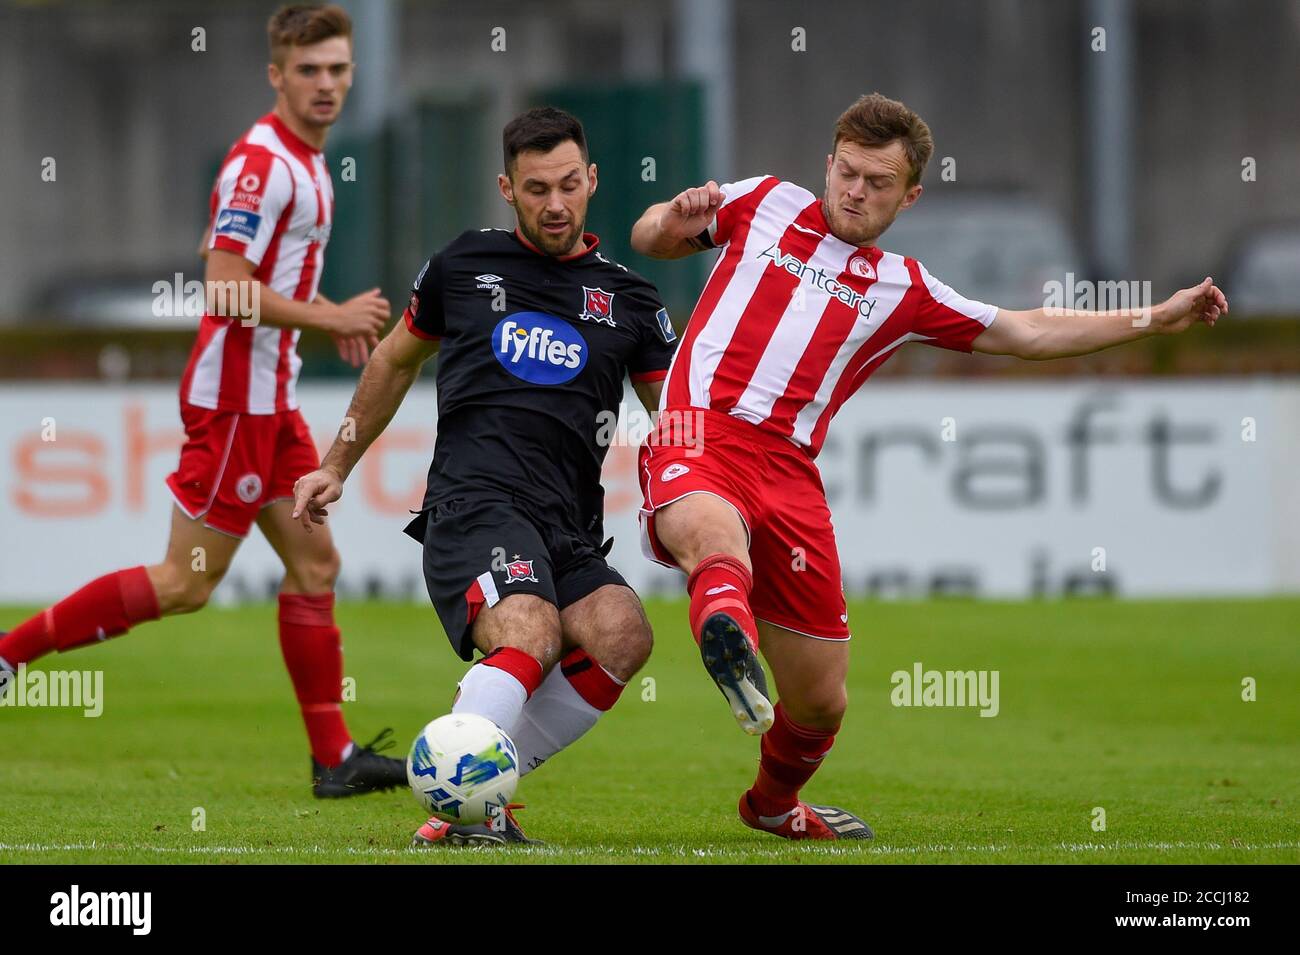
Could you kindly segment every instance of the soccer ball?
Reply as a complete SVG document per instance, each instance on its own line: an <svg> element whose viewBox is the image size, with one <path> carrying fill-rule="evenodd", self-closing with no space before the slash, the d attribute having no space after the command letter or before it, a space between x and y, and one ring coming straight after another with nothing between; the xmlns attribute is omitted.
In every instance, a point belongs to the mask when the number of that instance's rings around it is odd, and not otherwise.
<svg viewBox="0 0 1300 955"><path fill-rule="evenodd" d="M490 719L472 714L449 714L433 720L417 735L407 760L408 781L416 798L428 812L448 822L461 823L478 823L487 821L512 798L519 781L517 753L514 743Z"/></svg>

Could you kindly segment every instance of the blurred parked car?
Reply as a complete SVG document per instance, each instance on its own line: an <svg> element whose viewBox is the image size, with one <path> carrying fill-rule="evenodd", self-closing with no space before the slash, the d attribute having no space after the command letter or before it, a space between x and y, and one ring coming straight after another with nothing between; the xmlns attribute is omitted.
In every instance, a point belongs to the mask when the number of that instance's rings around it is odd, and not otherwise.
<svg viewBox="0 0 1300 955"><path fill-rule="evenodd" d="M1229 247L1226 266L1222 275L1223 287L1235 315L1250 317L1300 316L1300 222L1279 222L1252 228L1238 235Z"/></svg>
<svg viewBox="0 0 1300 955"><path fill-rule="evenodd" d="M968 298L1011 309L1041 308L1044 304L1046 282L1066 283L1067 273L1072 273L1076 282L1089 278L1086 265L1059 215L1033 198L1012 192L982 191L950 196L923 195L916 205L902 212L878 242L883 249L918 259L932 275Z"/></svg>
<svg viewBox="0 0 1300 955"><path fill-rule="evenodd" d="M202 312L200 308L202 272L194 273L192 263L184 268L160 268L144 272L118 273L59 282L40 295L29 311L61 326L106 329L197 329ZM187 302L190 311L199 306L198 314L186 314Z"/></svg>

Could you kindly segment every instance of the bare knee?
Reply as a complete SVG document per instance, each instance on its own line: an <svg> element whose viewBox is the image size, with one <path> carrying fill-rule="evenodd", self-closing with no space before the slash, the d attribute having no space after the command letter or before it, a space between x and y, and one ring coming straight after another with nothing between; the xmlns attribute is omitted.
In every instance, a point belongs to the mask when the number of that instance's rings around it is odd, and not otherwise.
<svg viewBox="0 0 1300 955"><path fill-rule="evenodd" d="M847 709L847 691L843 684L817 687L792 695L782 695L781 700L782 707L788 717L795 723L823 730L833 730L839 728Z"/></svg>
<svg viewBox="0 0 1300 955"><path fill-rule="evenodd" d="M654 519L655 535L686 573L691 573L699 562L710 555L722 553L739 558L749 567L747 534L744 523L733 506L720 498L704 494L692 494L655 512Z"/></svg>
<svg viewBox="0 0 1300 955"><path fill-rule="evenodd" d="M337 549L331 546L328 550L318 554L307 555L293 561L293 566L286 568L285 589L291 592L310 594L332 593L341 568L341 558Z"/></svg>
<svg viewBox="0 0 1300 955"><path fill-rule="evenodd" d="M510 647L521 650L540 662L544 671L549 670L559 658L561 650L561 635L558 611L548 600L531 594L514 594L504 598L494 606L481 611L475 621L472 634L475 646L486 654L503 647Z"/></svg>
<svg viewBox="0 0 1300 955"><path fill-rule="evenodd" d="M178 568L169 562L148 567L147 571L158 601L160 615L165 616L169 615L193 613L203 608L221 579L222 574L188 568Z"/></svg>
<svg viewBox="0 0 1300 955"><path fill-rule="evenodd" d="M647 663L653 648L653 631L638 603L636 613L629 611L610 621L611 639L605 640L591 654L601 666L622 683L626 683Z"/></svg>

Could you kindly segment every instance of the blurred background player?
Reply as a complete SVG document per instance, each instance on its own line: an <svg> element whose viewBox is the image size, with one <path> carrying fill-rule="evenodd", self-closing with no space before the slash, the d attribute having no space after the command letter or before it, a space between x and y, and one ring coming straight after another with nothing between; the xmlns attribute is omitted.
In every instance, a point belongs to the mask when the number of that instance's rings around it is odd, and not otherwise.
<svg viewBox="0 0 1300 955"><path fill-rule="evenodd" d="M97 579L0 637L0 666L12 671L53 651L65 651L120 635L138 623L202 609L255 522L285 565L278 612L280 643L310 740L314 794L323 797L346 796L405 784L404 762L376 754L372 745L357 747L341 715L342 671L341 637L333 617L333 589L341 560L327 531L308 536L291 517L293 484L298 475L315 466L317 453L294 392L301 361L294 347L303 328L332 334L344 359L363 365L389 316L389 305L375 289L337 305L317 294L333 213L333 187L322 150L329 130L338 118L352 82L352 25L341 7L284 6L270 18L268 80L276 92L276 105L229 150L214 185L204 251L209 304L180 385L180 411L187 436L177 469L166 481L175 499L169 545L162 563L120 570Z"/></svg>
<svg viewBox="0 0 1300 955"><path fill-rule="evenodd" d="M640 457L643 544L649 557L687 573L690 624L706 667L746 732L763 735L758 779L739 801L745 824L787 838L870 838L867 823L845 810L800 802L799 792L830 751L845 712L849 629L833 527L815 459L836 411L897 348L909 341L1035 360L1080 355L1150 335L1180 332L1201 321L1212 326L1228 303L1209 277L1148 310L1006 310L964 298L929 274L918 261L879 249L875 241L922 194L920 179L934 146L927 123L901 103L873 93L858 100L838 118L822 196L769 175L720 186L713 181L649 208L633 228L633 247L655 258L677 258L715 247L721 251L690 319L662 397L660 430L644 442ZM690 408L703 414L703 441L686 448L674 428ZM756 652L760 648L772 671L780 701L772 708Z"/></svg>
<svg viewBox="0 0 1300 955"><path fill-rule="evenodd" d="M431 258L418 275L404 317L373 353L346 416L356 435L339 435L318 469L297 482L295 512L309 529L342 494L342 485L371 443L382 433L426 360L437 354L438 433L422 509L405 532L423 544L425 585L454 650L465 660L485 654L462 678L451 712L483 715L512 736L524 775L593 727L650 655L653 635L637 595L605 560L613 540L603 540L603 490L599 478L609 442L601 437L602 423L617 418L627 376L647 410L656 407L677 338L655 286L598 251L599 238L583 229L598 180L581 123L569 113L546 107L526 111L503 130L504 174L497 177L500 194L516 213L517 228L466 231ZM509 809L488 825L449 824L433 817L414 835L414 845L528 841Z"/></svg>

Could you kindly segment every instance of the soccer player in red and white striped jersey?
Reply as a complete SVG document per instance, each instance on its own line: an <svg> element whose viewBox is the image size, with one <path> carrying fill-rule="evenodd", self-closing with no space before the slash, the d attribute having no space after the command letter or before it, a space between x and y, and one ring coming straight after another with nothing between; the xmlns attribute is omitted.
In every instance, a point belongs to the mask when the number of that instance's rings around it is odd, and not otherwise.
<svg viewBox="0 0 1300 955"><path fill-rule="evenodd" d="M225 573L239 545L256 522L285 565L278 614L281 649L296 692L312 750L314 791L320 796L344 796L397 786L405 781L404 763L355 745L341 715L342 671L341 637L333 618L333 588L340 561L327 527L309 535L291 516L294 481L317 466L318 453L297 403L295 385L301 363L294 347L303 328L331 333L343 357L355 365L364 363L389 317L389 306L376 289L336 305L317 293L335 204L322 148L353 81L351 22L340 6L284 6L268 24L272 60L267 71L277 102L228 152L214 185L204 251L209 304L180 387L180 413L187 434L177 470L166 479L176 502L166 557L158 564L119 570L96 580L0 637L0 667L11 671L52 651L64 651L119 635L140 622L201 609Z"/></svg>
<svg viewBox="0 0 1300 955"><path fill-rule="evenodd" d="M845 711L849 629L834 534L815 459L837 410L891 354L908 342L1036 359L1084 354L1153 334L1180 332L1201 321L1212 326L1228 304L1210 277L1147 311L1011 311L965 298L929 274L918 261L883 250L875 243L899 213L917 202L933 142L927 124L903 104L874 93L855 102L837 122L822 196L772 176L695 187L647 210L632 231L633 248L656 258L676 258L712 248L720 250L674 359L661 400L659 425L640 450L643 544L649 557L687 573L691 626L707 668L745 731L763 735L758 779L739 801L745 824L787 838L867 838L872 830L851 812L802 802L799 793L829 751ZM773 708L756 652L762 649L781 698Z"/></svg>

